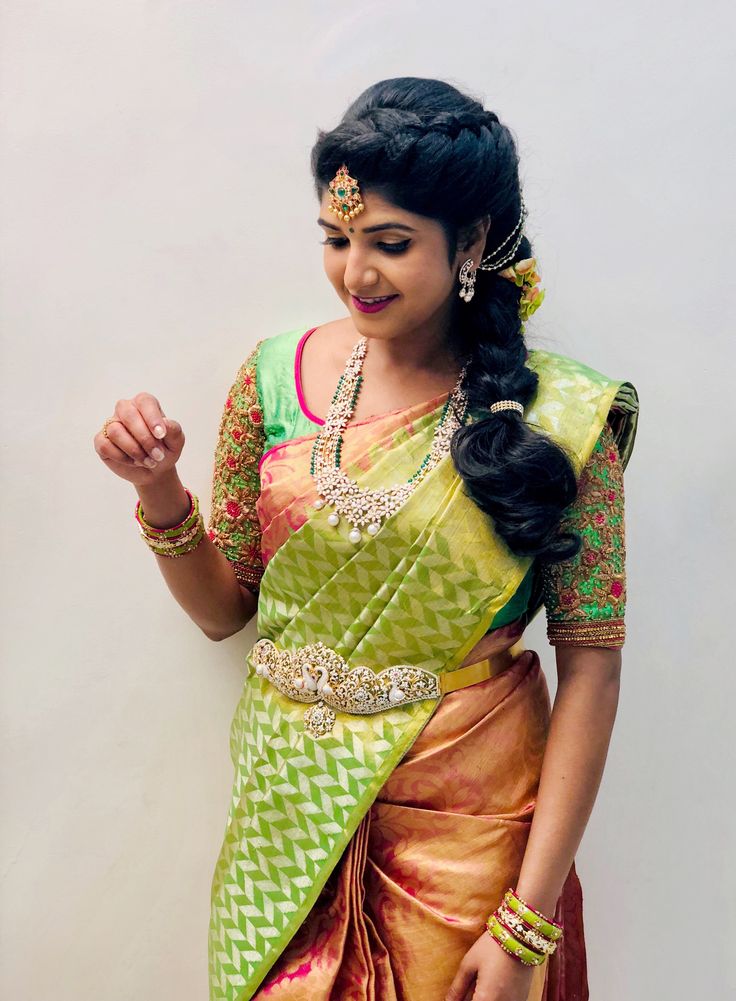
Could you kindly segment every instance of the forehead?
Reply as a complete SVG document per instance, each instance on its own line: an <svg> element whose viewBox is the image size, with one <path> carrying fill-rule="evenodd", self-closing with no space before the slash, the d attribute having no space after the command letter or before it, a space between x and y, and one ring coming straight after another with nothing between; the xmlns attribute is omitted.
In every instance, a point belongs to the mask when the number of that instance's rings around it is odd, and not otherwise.
<svg viewBox="0 0 736 1001"><path fill-rule="evenodd" d="M350 225L359 230L365 227L390 222L402 223L415 229L427 228L432 226L432 220L403 209L380 193L368 187L360 186L360 192L365 208L359 217L350 220ZM320 203L320 217L334 226L338 225L343 226L347 224L337 218L328 208L331 203L331 198L329 190L324 188Z"/></svg>

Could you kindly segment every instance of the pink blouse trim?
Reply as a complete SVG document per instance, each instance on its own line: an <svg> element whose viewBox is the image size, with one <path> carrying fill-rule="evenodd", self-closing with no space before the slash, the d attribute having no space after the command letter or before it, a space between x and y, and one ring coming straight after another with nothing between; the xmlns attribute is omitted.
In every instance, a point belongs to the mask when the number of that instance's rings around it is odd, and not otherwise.
<svg viewBox="0 0 736 1001"><path fill-rule="evenodd" d="M304 346L309 336L318 328L314 327L306 331L297 344L294 366L294 379L296 392L300 408L307 418L320 426L324 426L324 421L311 412L306 403L301 378L301 360ZM441 402L449 398L450 392L446 391L421 403L373 415L351 424L350 427L356 427L372 421L413 409L417 406L425 406L435 403L437 408Z"/></svg>
<svg viewBox="0 0 736 1001"><path fill-rule="evenodd" d="M313 422L321 426L324 426L324 421L312 413L307 405L303 391L301 376L301 360L304 346L308 337L318 328L314 327L305 332L299 341L295 353L294 378L297 396L300 407L304 415Z"/></svg>

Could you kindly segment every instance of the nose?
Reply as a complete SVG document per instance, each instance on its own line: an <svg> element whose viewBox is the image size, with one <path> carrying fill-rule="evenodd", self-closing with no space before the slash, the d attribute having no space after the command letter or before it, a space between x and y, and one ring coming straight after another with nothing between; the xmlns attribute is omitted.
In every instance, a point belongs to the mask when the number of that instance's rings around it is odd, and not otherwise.
<svg viewBox="0 0 736 1001"><path fill-rule="evenodd" d="M351 247L347 255L343 279L345 287L350 293L357 295L365 295L370 294L370 289L375 288L379 281L380 277L376 268L367 261L364 253L358 247Z"/></svg>

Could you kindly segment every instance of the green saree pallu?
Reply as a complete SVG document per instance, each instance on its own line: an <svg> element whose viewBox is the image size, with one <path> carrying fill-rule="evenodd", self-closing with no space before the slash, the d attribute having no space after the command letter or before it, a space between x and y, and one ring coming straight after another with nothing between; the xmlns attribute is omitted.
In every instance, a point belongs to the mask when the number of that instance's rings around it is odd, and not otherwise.
<svg viewBox="0 0 736 1001"><path fill-rule="evenodd" d="M258 343L258 390L264 424L276 444L262 457L258 514L262 526L265 569L260 582L257 622L258 639L247 655L248 672L229 732L234 779L226 829L213 877L209 937L210 1001L249 1001L308 915L374 800L443 701L441 677L459 668L527 579L532 560L514 555L494 531L492 520L469 499L448 455L423 478L403 506L357 544L348 539L348 526L328 524L329 508L316 508L317 492L308 468L316 427L299 423L279 442L279 408L284 397L284 380L293 376L294 331ZM624 466L633 446L638 408L636 391L630 383L612 379L574 359L546 351L530 350L527 364L539 374L538 390L523 419L561 444L580 474L606 421L611 419ZM347 428L341 467L363 487L386 487L409 480L428 452L444 397Z"/></svg>

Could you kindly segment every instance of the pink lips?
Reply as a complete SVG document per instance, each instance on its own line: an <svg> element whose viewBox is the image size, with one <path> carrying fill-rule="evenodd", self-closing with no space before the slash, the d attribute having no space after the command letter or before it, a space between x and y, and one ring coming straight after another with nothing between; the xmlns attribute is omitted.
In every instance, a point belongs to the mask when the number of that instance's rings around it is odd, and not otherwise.
<svg viewBox="0 0 736 1001"><path fill-rule="evenodd" d="M392 303L399 295L394 295L381 302L371 303L365 303L353 296L351 296L352 302L359 311L367 313L374 313L383 309Z"/></svg>

